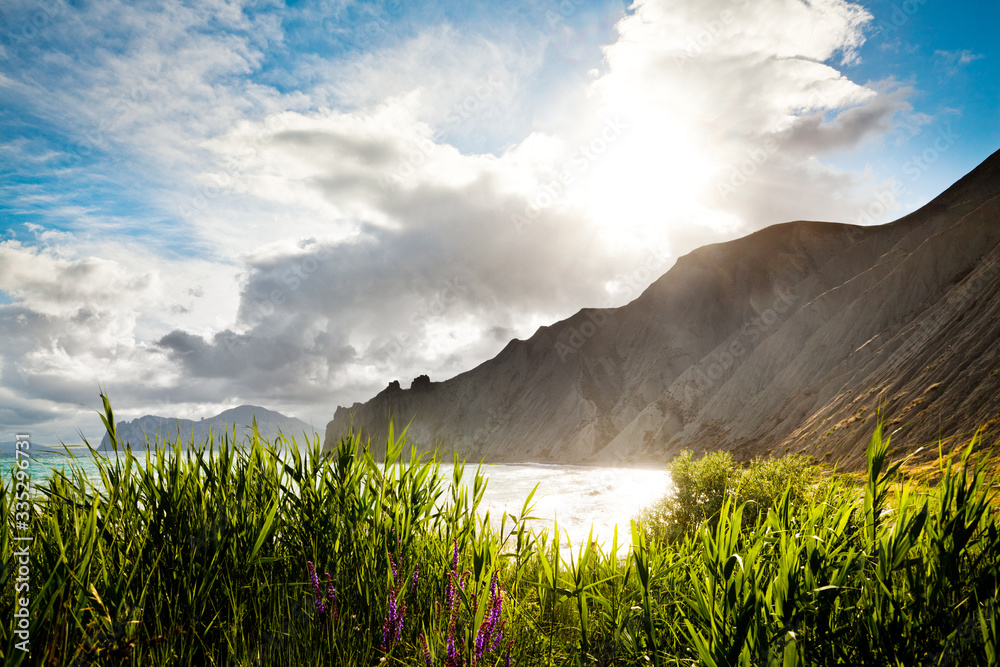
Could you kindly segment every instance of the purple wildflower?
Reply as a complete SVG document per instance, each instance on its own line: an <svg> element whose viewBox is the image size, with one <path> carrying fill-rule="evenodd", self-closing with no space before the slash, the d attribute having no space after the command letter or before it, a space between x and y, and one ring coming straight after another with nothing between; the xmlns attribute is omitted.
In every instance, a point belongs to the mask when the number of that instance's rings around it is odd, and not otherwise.
<svg viewBox="0 0 1000 667"><path fill-rule="evenodd" d="M456 650L454 634L454 627L450 627L447 642L446 667L463 667L464 663L464 657Z"/></svg>
<svg viewBox="0 0 1000 667"><path fill-rule="evenodd" d="M395 561L391 552L387 552L391 568L393 582L396 583L398 579L397 569Z"/></svg>
<svg viewBox="0 0 1000 667"><path fill-rule="evenodd" d="M460 656L457 656L455 648L455 635L457 623L457 605L449 598L448 605L449 615L447 629L447 642L446 667L455 667L459 665ZM448 589L448 594L454 598L454 588L450 579Z"/></svg>
<svg viewBox="0 0 1000 667"><path fill-rule="evenodd" d="M485 649L485 645L487 637L484 631L486 628L485 622L480 628L475 641L474 656L477 661L481 658Z"/></svg>
<svg viewBox="0 0 1000 667"><path fill-rule="evenodd" d="M337 620L338 614L336 602L336 591L331 576L328 572L324 573L327 585L325 592L322 590L317 572L314 565L311 561L307 561L307 566L313 590L316 613L321 619L330 616Z"/></svg>
<svg viewBox="0 0 1000 667"><path fill-rule="evenodd" d="M433 662L425 635L421 634L419 637L422 645L422 651L426 667L433 667Z"/></svg>
<svg viewBox="0 0 1000 667"><path fill-rule="evenodd" d="M316 612L321 616L325 616L326 612L326 605L324 601L315 567L311 561L307 561L307 565L313 588L314 594Z"/></svg>
<svg viewBox="0 0 1000 667"><path fill-rule="evenodd" d="M382 643L381 648L383 652L389 652L400 639L405 616L406 606L404 601L402 604L397 605L395 587L391 585L388 599L389 613L383 622L382 633Z"/></svg>
<svg viewBox="0 0 1000 667"><path fill-rule="evenodd" d="M319 583L314 564L310 561L307 561L307 566L312 584L315 590L319 588Z"/></svg>
<svg viewBox="0 0 1000 667"><path fill-rule="evenodd" d="M327 593L326 591L327 600L326 609L335 621L338 617L338 610L336 602L336 591L331 577L329 573L325 573L327 584Z"/></svg>
<svg viewBox="0 0 1000 667"><path fill-rule="evenodd" d="M396 561L391 552L387 552L392 572L392 579L390 586L388 603L389 611L383 622L381 650L388 653L400 639L405 618L406 607L405 600L401 599L397 605L397 588L402 583L399 577L399 572ZM415 587L416 573L413 580Z"/></svg>
<svg viewBox="0 0 1000 667"><path fill-rule="evenodd" d="M450 618L452 616L457 607L457 596L454 573L449 578L446 590L446 608Z"/></svg>
<svg viewBox="0 0 1000 667"><path fill-rule="evenodd" d="M504 636L503 628L506 621L505 620L500 623L493 641L490 646L488 650L492 652L496 650L500 645L503 640Z"/></svg>
<svg viewBox="0 0 1000 667"><path fill-rule="evenodd" d="M389 615L383 620L382 629L381 651L386 652L391 648L391 640L394 634L394 627L393 627L397 612L393 591L390 589L389 602Z"/></svg>
<svg viewBox="0 0 1000 667"><path fill-rule="evenodd" d="M417 587L419 580L419 563L416 565L412 575L411 582L411 589L415 589Z"/></svg>
<svg viewBox="0 0 1000 667"><path fill-rule="evenodd" d="M498 575L494 573L491 583L490 592L491 592L490 621L494 626L499 621L502 610L502 606L503 596L498 584Z"/></svg>
<svg viewBox="0 0 1000 667"><path fill-rule="evenodd" d="M336 591L329 573L324 573L327 581L327 596L326 607L327 613L335 619L338 617L338 608L336 602Z"/></svg>
<svg viewBox="0 0 1000 667"><path fill-rule="evenodd" d="M446 667L463 667L465 658L456 650L455 641L455 635L457 627L458 607L458 597L456 584L460 584L457 572L457 542L456 544L456 554L453 560L453 568L449 576L446 591L446 604L448 615L447 637L446 644Z"/></svg>
<svg viewBox="0 0 1000 667"><path fill-rule="evenodd" d="M498 576L495 571L491 580L490 591L491 597L488 616L484 620L480 626L476 636L474 653L475 661L478 662L484 654L494 651L499 645L503 638L502 601L503 603L502 591L499 586Z"/></svg>

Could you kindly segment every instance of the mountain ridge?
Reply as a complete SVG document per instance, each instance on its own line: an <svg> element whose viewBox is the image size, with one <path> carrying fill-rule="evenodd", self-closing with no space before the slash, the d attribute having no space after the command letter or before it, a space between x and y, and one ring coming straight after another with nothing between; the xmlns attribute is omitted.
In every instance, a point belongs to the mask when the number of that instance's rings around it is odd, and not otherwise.
<svg viewBox="0 0 1000 667"><path fill-rule="evenodd" d="M798 451L850 467L858 466L878 412L907 448L1000 423L1000 409L989 398L1000 391L998 353L982 342L1000 340L1000 313L992 304L1000 300L1000 150L924 207L879 227L809 221L779 223L731 241L702 246L685 255L630 303L615 309L582 309L568 318L540 328L526 340L513 339L496 357L448 380L406 390L391 386L366 403L338 409L325 434L328 448L353 424L363 426L376 442L385 434L388 415L410 426L410 435L421 448L440 446L486 460L613 464L661 463L683 449L728 449L741 458Z"/></svg>
<svg viewBox="0 0 1000 667"><path fill-rule="evenodd" d="M301 420L258 406L245 404L224 411L211 417L195 420L147 415L128 421L119 421L116 425L116 434L119 441L130 447L143 446L147 438L152 442L159 436L167 440L180 436L184 441L203 442L211 432L218 437L223 433L231 435L236 429L236 441L242 443L246 441L248 432L255 419L260 435L272 441L280 432L289 437L301 437L304 433L311 438L319 432ZM106 432L99 446L100 450L111 450L110 437Z"/></svg>

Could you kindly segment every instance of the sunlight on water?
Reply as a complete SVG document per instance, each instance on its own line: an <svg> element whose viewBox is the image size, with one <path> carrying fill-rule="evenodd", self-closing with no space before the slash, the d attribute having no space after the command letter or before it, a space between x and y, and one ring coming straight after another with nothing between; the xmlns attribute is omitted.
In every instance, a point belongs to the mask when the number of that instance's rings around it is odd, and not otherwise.
<svg viewBox="0 0 1000 667"><path fill-rule="evenodd" d="M552 528L554 518L558 519L562 547L572 546L574 551L585 542L593 525L595 539L609 549L616 524L619 532L619 544L627 547L630 543L630 519L643 508L653 503L666 493L669 477L665 470L614 468L595 468L572 466L525 464L520 465L497 465L483 466L489 481L484 497L482 511L489 510L496 518L505 510L519 515L524 500L535 484L540 484L534 500L534 516L539 518L533 525L539 529Z"/></svg>

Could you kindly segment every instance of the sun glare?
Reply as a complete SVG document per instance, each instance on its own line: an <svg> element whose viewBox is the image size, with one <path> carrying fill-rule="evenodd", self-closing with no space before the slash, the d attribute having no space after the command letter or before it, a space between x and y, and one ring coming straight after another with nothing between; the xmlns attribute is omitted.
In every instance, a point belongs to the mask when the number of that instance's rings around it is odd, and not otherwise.
<svg viewBox="0 0 1000 667"><path fill-rule="evenodd" d="M594 159L588 174L581 181L576 192L580 202L608 234L608 241L620 244L630 237L653 243L664 238L671 222L681 222L700 213L703 207L700 200L707 178L708 166L692 142L684 137L681 132L661 128L648 132L627 133Z"/></svg>

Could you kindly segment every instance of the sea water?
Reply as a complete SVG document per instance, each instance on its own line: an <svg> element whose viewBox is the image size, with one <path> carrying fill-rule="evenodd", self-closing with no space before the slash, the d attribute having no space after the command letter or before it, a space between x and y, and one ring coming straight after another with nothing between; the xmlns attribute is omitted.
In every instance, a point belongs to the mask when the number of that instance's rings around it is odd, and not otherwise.
<svg viewBox="0 0 1000 667"><path fill-rule="evenodd" d="M528 464L484 465L484 471L489 480L480 511L489 510L493 519L504 511L520 515L523 502L536 483L539 487L533 499L534 509L531 514L538 518L531 524L538 529L550 529L557 521L562 549L575 551L585 544L593 529L593 539L608 551L617 525L619 546L627 548L631 541L630 520L642 509L654 503L668 492L669 477L665 470Z"/></svg>
<svg viewBox="0 0 1000 667"><path fill-rule="evenodd" d="M524 501L537 483L538 489L533 499L531 528L552 531L553 525L558 522L560 543L565 555L584 545L593 530L594 540L609 550L616 525L618 530L618 544L624 550L630 543L630 521L639 511L655 502L668 491L669 479L667 472L660 469L611 468L526 463L522 464L483 464L483 471L488 481L479 509L480 515L489 510L492 521L499 527L499 519L503 512L520 515ZM31 484L36 487L55 472L75 462L94 483L101 483L96 464L87 451L75 458L62 454L33 454L30 467ZM16 459L6 454L0 457L0 469L5 480L10 481L9 472ZM471 486L474 477L475 466L467 464L462 482ZM452 477L452 463L442 463L440 470L447 485Z"/></svg>

